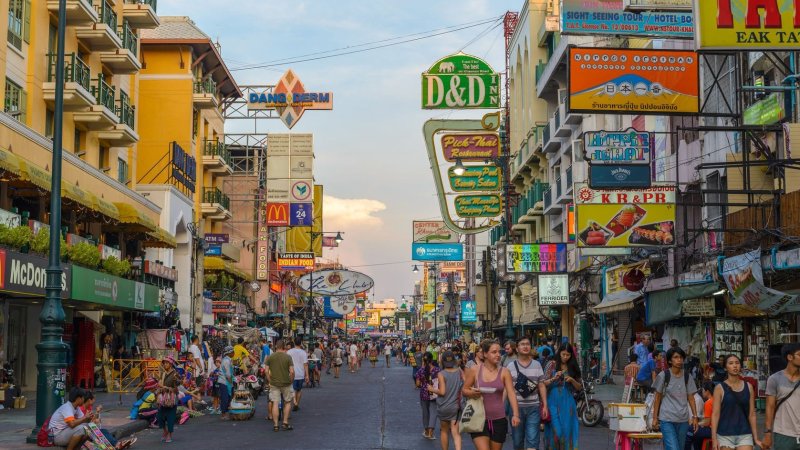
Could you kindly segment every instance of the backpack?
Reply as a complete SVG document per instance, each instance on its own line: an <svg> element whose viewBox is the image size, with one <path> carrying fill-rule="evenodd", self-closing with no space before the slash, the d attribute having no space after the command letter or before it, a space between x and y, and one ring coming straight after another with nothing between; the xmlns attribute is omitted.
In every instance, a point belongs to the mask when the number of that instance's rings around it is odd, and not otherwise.
<svg viewBox="0 0 800 450"><path fill-rule="evenodd" d="M49 429L50 416L45 421L40 429L37 434L37 446L42 447L53 447L54 443L50 439L48 427Z"/></svg>
<svg viewBox="0 0 800 450"><path fill-rule="evenodd" d="M665 371L664 392L666 392L666 390L669 385L671 377L671 371L669 368ZM688 388L689 372L684 367L684 381L685 387L687 394L689 393Z"/></svg>
<svg viewBox="0 0 800 450"><path fill-rule="evenodd" d="M131 408L129 417L132 421L133 420L137 419L140 407L144 402L144 395L143 397L134 402Z"/></svg>

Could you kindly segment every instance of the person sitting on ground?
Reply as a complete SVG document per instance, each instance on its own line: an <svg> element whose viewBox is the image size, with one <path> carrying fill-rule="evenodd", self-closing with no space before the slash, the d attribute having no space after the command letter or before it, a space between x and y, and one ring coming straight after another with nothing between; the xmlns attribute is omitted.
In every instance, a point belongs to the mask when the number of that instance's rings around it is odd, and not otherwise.
<svg viewBox="0 0 800 450"><path fill-rule="evenodd" d="M156 401L156 391L158 387L158 381L153 378L148 378L142 388L137 394L137 399L132 408L130 417L132 420L137 419L151 421L151 426L156 427L155 419L158 411L158 407Z"/></svg>
<svg viewBox="0 0 800 450"><path fill-rule="evenodd" d="M86 397L85 391L78 387L73 387L69 393L68 401L60 406L53 414L50 419L48 432L53 436L53 443L58 446L66 447L69 450L74 450L80 447L88 438L86 424L95 418L95 413L85 415L80 411L79 407L83 405Z"/></svg>
<svg viewBox="0 0 800 450"><path fill-rule="evenodd" d="M109 430L105 428L101 428L101 420L100 415L102 411L102 405L98 405L96 408L94 407L95 397L93 393L89 391L86 391L86 396L83 404L78 408L84 416L94 413L95 417L93 421L98 427L101 432L109 442L112 445L118 450L126 449L132 445L136 441L135 437L127 439L117 440Z"/></svg>

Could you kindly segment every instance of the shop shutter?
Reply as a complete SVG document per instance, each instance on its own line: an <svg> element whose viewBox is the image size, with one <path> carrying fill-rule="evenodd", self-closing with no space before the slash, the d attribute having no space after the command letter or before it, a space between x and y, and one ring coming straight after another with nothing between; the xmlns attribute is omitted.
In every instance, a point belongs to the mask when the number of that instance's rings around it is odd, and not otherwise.
<svg viewBox="0 0 800 450"><path fill-rule="evenodd" d="M623 370L628 361L627 360L627 353L633 338L633 327L631 319L631 310L616 312L618 346L616 359L614 363L614 368L618 370Z"/></svg>

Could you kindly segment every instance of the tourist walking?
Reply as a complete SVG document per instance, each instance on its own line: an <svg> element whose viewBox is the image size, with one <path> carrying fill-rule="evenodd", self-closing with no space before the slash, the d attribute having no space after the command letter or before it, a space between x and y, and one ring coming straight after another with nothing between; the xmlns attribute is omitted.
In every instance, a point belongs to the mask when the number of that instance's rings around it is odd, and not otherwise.
<svg viewBox="0 0 800 450"><path fill-rule="evenodd" d="M660 428L663 436L662 440L665 450L680 450L684 448L685 441L690 422L694 433L698 427L698 421L696 407L693 395L697 389L694 381L689 375L688 371L683 371L683 363L685 359L685 352L679 348L670 348L665 355L670 367L658 375L653 386L655 393L655 399L652 411L652 427L655 431Z"/></svg>
<svg viewBox="0 0 800 450"><path fill-rule="evenodd" d="M392 344L391 343L387 343L384 349L384 353L386 365L387 368L390 368L390 362L392 354L393 348Z"/></svg>
<svg viewBox="0 0 800 450"><path fill-rule="evenodd" d="M349 347L349 356L348 360L349 364L349 369L351 373L355 373L357 367L359 366L360 362L358 359L358 347L354 340Z"/></svg>
<svg viewBox="0 0 800 450"><path fill-rule="evenodd" d="M481 346L478 346L472 355L472 357L465 365L465 369L470 369L475 367L478 365L483 363L484 359L484 355Z"/></svg>
<svg viewBox="0 0 800 450"><path fill-rule="evenodd" d="M517 345L517 360L509 363L507 367L513 381L519 412L520 425L512 428L512 438L515 449L540 449L540 430L541 412L545 412L544 420L548 418L547 390L543 382L544 372L540 363L533 358L532 349L530 338L522 337Z"/></svg>
<svg viewBox="0 0 800 450"><path fill-rule="evenodd" d="M783 346L780 353L787 364L785 369L770 376L767 381L766 392L767 396L766 407L766 428L762 445L763 450L800 450L800 388L800 343L790 343Z"/></svg>
<svg viewBox="0 0 800 450"><path fill-rule="evenodd" d="M162 361L162 368L157 399L159 407L158 418L158 422L164 431L161 440L163 442L168 443L172 442L172 436L177 417L177 396L178 386L180 383L178 374L175 369L176 362L172 356L167 356Z"/></svg>
<svg viewBox="0 0 800 450"><path fill-rule="evenodd" d="M292 389L292 385L294 380L295 370L293 359L286 353L286 345L284 340L278 340L275 346L275 350L268 359L266 363L266 371L267 381L269 385L269 408L267 420L273 421L273 432L279 432L280 405L283 405L282 411L283 415L283 430L288 431L293 429L289 422L289 419L292 408L294 396Z"/></svg>
<svg viewBox="0 0 800 450"><path fill-rule="evenodd" d="M293 359L294 375L293 388L294 394L293 411L299 411L299 404L302 397L302 390L306 381L310 380L309 375L309 362L308 355L302 346L302 340L300 337L296 337L294 343L294 347L289 349L286 353Z"/></svg>
<svg viewBox="0 0 800 450"><path fill-rule="evenodd" d="M220 363L219 372L217 380L220 402L221 420L228 420L229 416L228 412L231 401L234 384L234 373L233 362L234 348L228 344L223 350L223 357Z"/></svg>
<svg viewBox="0 0 800 450"><path fill-rule="evenodd" d="M504 352L501 358L500 365L506 368L510 362L517 359L516 352L516 343L512 340L507 340L504 345Z"/></svg>
<svg viewBox="0 0 800 450"><path fill-rule="evenodd" d="M427 386L433 385L434 381L438 379L438 374L440 369L433 364L433 355L429 352L425 352L422 359L422 365L416 375L416 385L419 389L421 410L422 408L423 437L432 440L436 438L433 435L437 416L436 409L436 395L427 389Z"/></svg>
<svg viewBox="0 0 800 450"><path fill-rule="evenodd" d="M436 395L437 416L440 423L440 440L442 450L449 450L449 437L452 436L455 450L461 450L462 442L457 423L461 402L461 393L463 386L463 373L458 366L454 353L446 350L441 357L443 369L437 374L438 388L428 384L427 389Z"/></svg>
<svg viewBox="0 0 800 450"><path fill-rule="evenodd" d="M755 398L752 386L741 378L741 371L742 367L740 358L736 355L727 355L724 363L727 374L727 379L715 387L711 424L713 449L722 449L751 450L754 445L762 446L758 439L755 410Z"/></svg>
<svg viewBox="0 0 800 450"><path fill-rule="evenodd" d="M509 395L509 400L512 411L511 427L519 426L520 422L517 400L515 395L511 395L514 391L513 382L509 372L500 365L500 344L495 340L486 340L481 343L484 356L484 362L467 371L462 393L465 397L474 398L482 397L486 419L483 431L476 433L469 433L477 450L500 450L505 442L508 432L508 424L503 401L505 395Z"/></svg>
<svg viewBox="0 0 800 450"><path fill-rule="evenodd" d="M578 448L579 429L577 409L574 394L582 390L581 373L572 346L564 342L557 350L555 354L547 364L544 384L548 387L547 400L551 420L545 427L545 448L565 450L574 450Z"/></svg>
<svg viewBox="0 0 800 450"><path fill-rule="evenodd" d="M378 347L376 343L370 343L368 347L368 351L369 359L372 369L376 367L376 365L378 357Z"/></svg>

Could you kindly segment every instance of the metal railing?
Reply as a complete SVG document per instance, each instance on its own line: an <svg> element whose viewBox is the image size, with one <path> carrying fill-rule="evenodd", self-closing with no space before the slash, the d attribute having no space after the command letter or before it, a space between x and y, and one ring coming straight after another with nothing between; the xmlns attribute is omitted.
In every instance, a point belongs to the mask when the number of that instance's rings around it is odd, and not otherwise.
<svg viewBox="0 0 800 450"><path fill-rule="evenodd" d="M135 32L131 28L128 21L124 19L123 26L119 31L119 35L121 39L123 44L123 48L129 50L134 56L138 58L138 38Z"/></svg>
<svg viewBox="0 0 800 450"><path fill-rule="evenodd" d="M528 191L527 197L528 195L529 205L532 207L537 203L543 200L544 193L547 188L548 190L548 183L540 182L536 181L531 187Z"/></svg>
<svg viewBox="0 0 800 450"><path fill-rule="evenodd" d="M98 14L99 22L105 24L111 28L115 33L118 28L118 20L117 15L113 8L109 3L105 1L101 1L100 4L95 4L94 7Z"/></svg>
<svg viewBox="0 0 800 450"><path fill-rule="evenodd" d="M249 300L247 295L241 294L234 290L226 288L213 288L206 287L205 290L210 292L212 296L213 301L230 301L244 304L248 304L248 300Z"/></svg>
<svg viewBox="0 0 800 450"><path fill-rule="evenodd" d="M230 152L227 148L226 144L217 140L205 140L203 152L204 156L220 156L227 165L231 166L231 157Z"/></svg>
<svg viewBox="0 0 800 450"><path fill-rule="evenodd" d="M561 124L561 120L560 109L556 109L553 116L554 116L555 128L557 130L560 128Z"/></svg>
<svg viewBox="0 0 800 450"><path fill-rule="evenodd" d="M89 92L91 86L91 79L89 66L78 57L75 53L65 55L65 82L72 82L77 83ZM55 75L57 58L57 54L48 54L48 73L47 78L48 82L54 82L56 77Z"/></svg>
<svg viewBox="0 0 800 450"><path fill-rule="evenodd" d="M561 181L562 179L560 174L555 180L556 192L556 199L560 198L562 194L562 186Z"/></svg>
<svg viewBox="0 0 800 450"><path fill-rule="evenodd" d="M92 86L92 93L96 100L98 105L104 106L116 114L115 101L116 92L113 86L105 82L103 74L98 74L96 86Z"/></svg>
<svg viewBox="0 0 800 450"><path fill-rule="evenodd" d="M127 94L121 91L118 103L117 112L116 112L120 120L120 123L128 126L132 129L135 129L135 107L130 104L130 100Z"/></svg>
<svg viewBox="0 0 800 450"><path fill-rule="evenodd" d="M550 123L548 120L548 122L544 127L542 134L542 144L543 146L549 142L551 138L551 130Z"/></svg>
<svg viewBox="0 0 800 450"><path fill-rule="evenodd" d="M547 66L547 62L540 62L536 65L535 70L535 78L537 85Z"/></svg>
<svg viewBox="0 0 800 450"><path fill-rule="evenodd" d="M150 350L150 353L158 353L153 359L114 359L102 364L103 375L106 381L107 387L107 392L120 393L131 393L138 392L149 378L159 379L161 371L161 359L168 354L177 357L174 350ZM185 374L187 371L192 373L191 364L188 360L177 359L177 369Z"/></svg>
<svg viewBox="0 0 800 450"><path fill-rule="evenodd" d="M544 208L545 210L549 208L552 204L552 187L550 187L543 192L543 196Z"/></svg>
<svg viewBox="0 0 800 450"><path fill-rule="evenodd" d="M216 84L212 78L209 78L204 81L194 81L194 93L199 94L216 94Z"/></svg>
<svg viewBox="0 0 800 450"><path fill-rule="evenodd" d="M565 187L566 192L568 192L572 189L573 179L573 167L571 166L567 168L566 173L566 189Z"/></svg>
<svg viewBox="0 0 800 450"><path fill-rule="evenodd" d="M217 188L204 188L203 195L203 203L217 203L221 205L225 210L230 210L230 201L228 196L222 192Z"/></svg>
<svg viewBox="0 0 800 450"><path fill-rule="evenodd" d="M155 12L156 12L157 0L125 0L126 5L127 4L141 4L150 6L153 10Z"/></svg>

